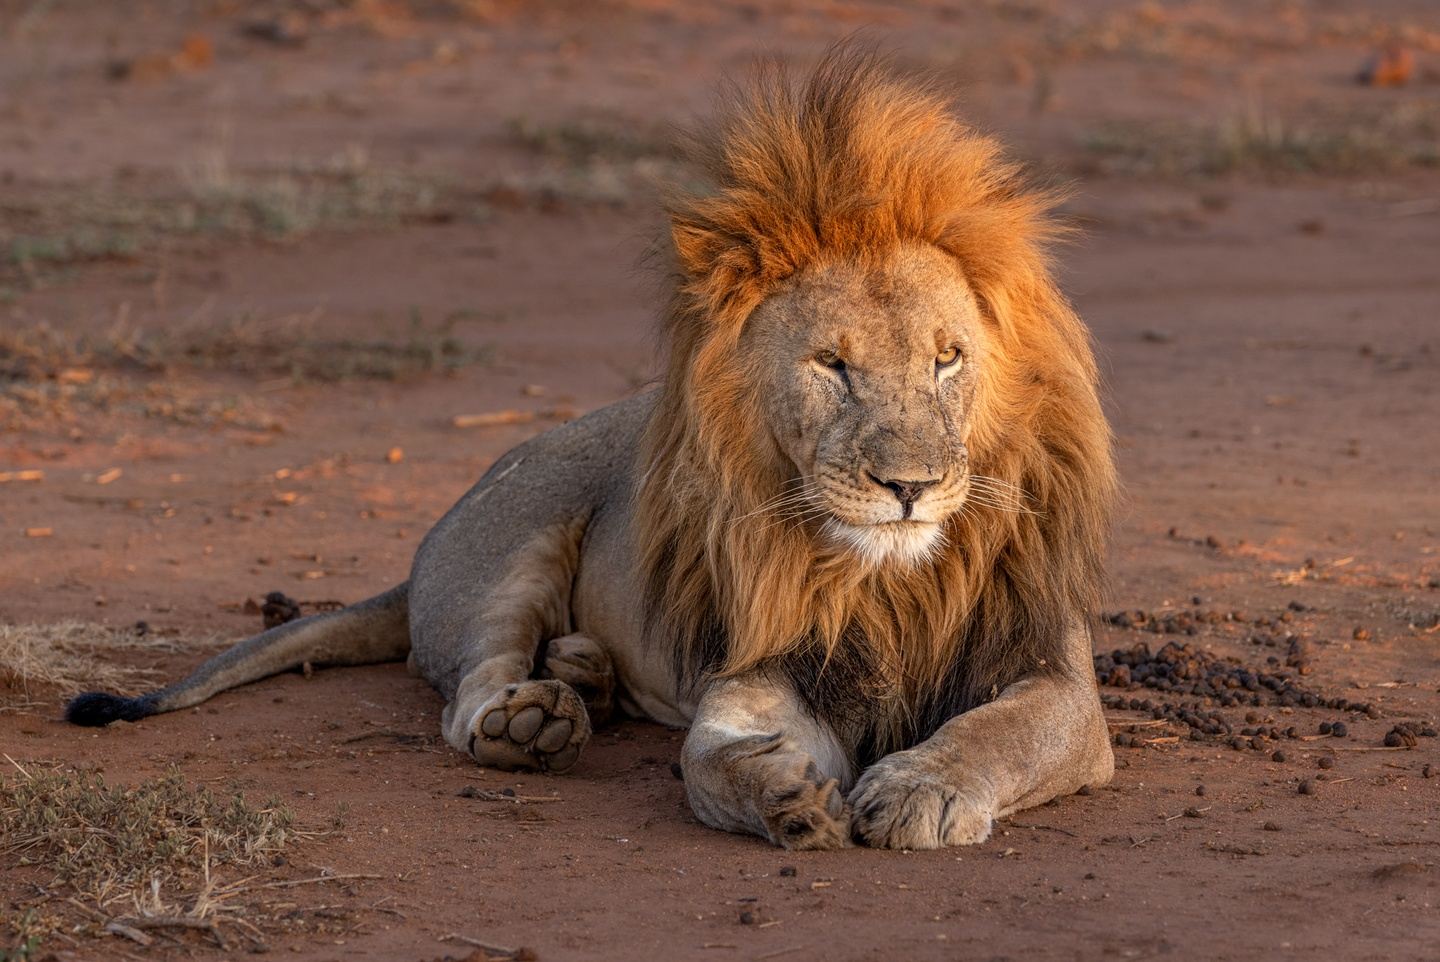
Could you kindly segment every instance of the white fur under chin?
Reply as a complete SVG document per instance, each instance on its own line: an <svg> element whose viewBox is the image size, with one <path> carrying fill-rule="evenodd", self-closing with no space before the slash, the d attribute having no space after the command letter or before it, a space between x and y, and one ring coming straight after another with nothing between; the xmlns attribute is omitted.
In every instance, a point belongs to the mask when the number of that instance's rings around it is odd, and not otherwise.
<svg viewBox="0 0 1440 962"><path fill-rule="evenodd" d="M821 534L835 543L854 551L868 564L875 566L898 562L914 565L930 560L944 543L943 527L939 524L911 522L893 522L869 525L853 525L832 517L824 522Z"/></svg>

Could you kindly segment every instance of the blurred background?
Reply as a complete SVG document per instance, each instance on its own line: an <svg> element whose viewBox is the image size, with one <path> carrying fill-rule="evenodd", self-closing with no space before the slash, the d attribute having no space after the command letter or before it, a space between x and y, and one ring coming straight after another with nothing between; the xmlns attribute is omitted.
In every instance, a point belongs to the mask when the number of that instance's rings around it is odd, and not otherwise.
<svg viewBox="0 0 1440 962"><path fill-rule="evenodd" d="M1328 539L1377 478L1399 485L1380 524L1388 530L1416 513L1400 483L1428 477L1434 445L1406 419L1433 401L1434 250L1440 213L1440 12L1430 3L983 0L975 3L410 0L6 0L0 7L0 568L0 577L38 590L0 594L0 616L57 615L127 597L125 616L175 608L191 592L188 618L212 623L264 579L351 599L402 575L417 536L498 453L527 435L643 387L655 371L652 323L661 281L637 266L662 232L656 185L688 176L668 146L673 127L703 115L716 84L764 55L804 67L828 44L858 32L950 90L966 119L1004 138L1040 175L1075 186L1064 212L1086 237L1063 255L1063 279L1097 334L1136 512L1154 529L1227 524L1253 540L1256 515ZM1321 490L1301 490L1339 459L1350 469Z"/></svg>

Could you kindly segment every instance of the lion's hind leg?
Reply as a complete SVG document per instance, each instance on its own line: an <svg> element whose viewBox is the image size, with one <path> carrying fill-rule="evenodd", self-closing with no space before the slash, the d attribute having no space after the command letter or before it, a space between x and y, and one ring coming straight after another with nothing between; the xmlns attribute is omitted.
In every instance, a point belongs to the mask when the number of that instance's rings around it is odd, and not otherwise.
<svg viewBox="0 0 1440 962"><path fill-rule="evenodd" d="M479 764L508 770L535 769L559 772L572 768L593 731L584 699L567 681L564 670L586 653L597 666L608 667L608 656L599 662L579 642L563 634L570 620L569 606L583 525L577 522L544 528L513 556L508 571L495 587L477 598L450 597L445 616L426 623L426 630L441 630L454 639L444 646L456 651L458 682L441 718L446 742L472 755ZM554 668L536 659L554 649ZM579 681L582 673L571 669L568 676Z"/></svg>

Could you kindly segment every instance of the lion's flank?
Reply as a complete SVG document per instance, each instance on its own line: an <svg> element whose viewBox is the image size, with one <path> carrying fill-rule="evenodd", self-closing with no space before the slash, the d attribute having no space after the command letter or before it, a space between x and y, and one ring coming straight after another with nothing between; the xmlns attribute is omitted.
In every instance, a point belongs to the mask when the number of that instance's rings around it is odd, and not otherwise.
<svg viewBox="0 0 1440 962"><path fill-rule="evenodd" d="M677 669L687 681L757 669L787 674L816 711L847 727L855 743L886 750L914 740L1030 670L1063 670L1060 639L1098 600L1114 481L1109 431L1099 405L1088 333L1052 282L1046 247L1061 232L1051 215L1055 194L1030 188L996 142L953 119L948 102L925 85L895 78L872 54L851 47L834 50L811 75L798 81L777 68L761 70L694 139L690 150L710 185L669 199L677 283L664 328L669 354L666 378L646 439L638 519L648 621L655 643L676 649ZM791 480L752 443L760 405L736 348L746 318L779 284L812 265L844 258L880 268L898 244L929 243L956 258L976 294L997 350L972 412L971 469L1025 492L1029 511L972 510L948 521L945 546L928 564L885 566L858 564L767 507Z"/></svg>

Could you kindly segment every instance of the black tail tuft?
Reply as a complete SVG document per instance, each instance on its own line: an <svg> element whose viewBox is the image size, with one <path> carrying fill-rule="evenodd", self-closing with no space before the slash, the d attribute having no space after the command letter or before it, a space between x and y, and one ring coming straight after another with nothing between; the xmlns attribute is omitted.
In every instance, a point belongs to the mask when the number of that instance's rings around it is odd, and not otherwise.
<svg viewBox="0 0 1440 962"><path fill-rule="evenodd" d="M87 692L74 697L66 707L65 717L68 722L79 725L93 727L103 726L115 721L136 721L158 712L153 695L130 698L100 692Z"/></svg>

